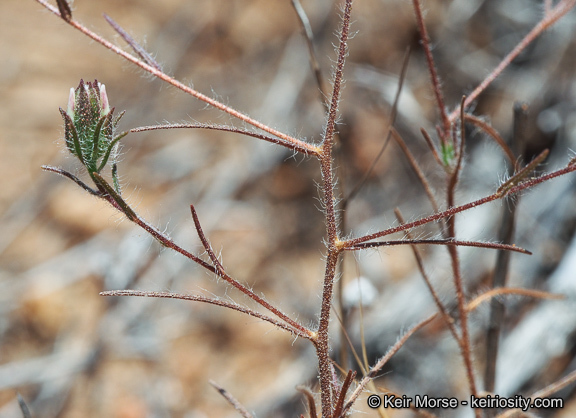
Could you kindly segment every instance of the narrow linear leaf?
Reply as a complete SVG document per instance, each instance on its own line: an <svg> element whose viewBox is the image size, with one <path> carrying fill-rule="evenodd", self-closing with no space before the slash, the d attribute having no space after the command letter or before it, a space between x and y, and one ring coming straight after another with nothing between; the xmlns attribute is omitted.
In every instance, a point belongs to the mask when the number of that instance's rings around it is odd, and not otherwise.
<svg viewBox="0 0 576 418"><path fill-rule="evenodd" d="M63 20L67 21L65 22L70 22L72 18L72 12L67 0L57 0L57 3L58 9Z"/></svg>

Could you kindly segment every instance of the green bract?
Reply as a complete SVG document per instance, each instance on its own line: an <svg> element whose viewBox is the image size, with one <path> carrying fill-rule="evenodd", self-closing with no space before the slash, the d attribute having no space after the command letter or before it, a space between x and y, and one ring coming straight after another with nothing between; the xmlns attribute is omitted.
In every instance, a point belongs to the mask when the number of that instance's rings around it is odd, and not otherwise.
<svg viewBox="0 0 576 418"><path fill-rule="evenodd" d="M65 125L65 140L68 150L80 160L90 173L100 173L110 159L114 160L118 142L126 133L115 136L117 124L123 113L114 118L114 108L110 108L105 86L96 80L86 83L82 79L76 89L71 88L67 110L60 109Z"/></svg>

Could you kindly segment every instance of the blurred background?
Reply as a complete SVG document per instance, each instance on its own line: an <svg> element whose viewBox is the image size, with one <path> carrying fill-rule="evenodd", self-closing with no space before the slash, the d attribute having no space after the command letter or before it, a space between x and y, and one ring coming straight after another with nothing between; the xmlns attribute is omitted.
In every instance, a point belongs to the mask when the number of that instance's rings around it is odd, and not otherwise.
<svg viewBox="0 0 576 418"><path fill-rule="evenodd" d="M22 394L35 417L220 417L237 415L208 381L215 380L258 416L298 416L307 409L295 386L314 382L317 362L308 344L256 320L216 307L175 300L100 297L102 290L131 289L196 293L252 304L182 257L165 250L112 209L63 178L39 169L45 163L83 175L76 161L65 153L60 107L66 107L69 91L80 79L104 82L112 106L125 111L121 129L167 122L210 122L243 125L144 74L80 34L32 0L0 1L0 371L0 417L20 417L16 393ZM320 178L316 162L255 139L216 132L184 130L133 134L124 139L119 172L125 195L140 214L192 252L202 254L188 207L194 203L205 231L230 274L306 325L316 324L323 272L324 226L317 187ZM73 18L121 46L126 46L101 16L105 11L151 53L167 73L277 129L310 141L320 141L325 118L321 98L310 67L307 47L290 1L240 0L187 1L176 0L76 1L73 6ZM574 236L576 205L573 175L536 187L519 198L516 244L534 251L534 256L513 255L509 280L512 285L568 294L563 302L508 298L496 388L501 395L529 394L575 370L576 292ZM356 1L339 128L342 137L337 156L340 191L345 195L364 177L384 143L406 49L412 50L395 123L442 200L443 176L419 132L422 127L433 133L437 115L410 2L395 0ZM545 170L565 166L576 146L575 11L531 45L474 104L474 113L483 116L508 140L511 135L513 102L530 103L528 160L546 146L552 148ZM542 16L543 2L524 0L425 1L426 19L450 111L528 32ZM346 255L342 278L344 286L360 276L372 284L364 317L364 339L372 364L410 326L436 310L406 246ZM362 188L343 214L345 233L356 235L395 224L393 209L398 206L409 220L432 212L418 179L395 143L389 144ZM466 384L456 346L440 323L427 327L411 339L377 381L378 387L399 393L467 397ZM485 135L472 128L468 134L466 165L458 196L461 203L492 193L506 175L503 153ZM322 73L330 79L341 2L302 0L315 36L314 42ZM494 240L508 202L497 202L458 216L458 235L463 239ZM487 291L496 256L494 250L461 250L469 296ZM453 294L445 248L424 249L426 264L443 301L453 306ZM487 308L481 308L471 317L478 376L482 376ZM575 416L574 384L558 394L566 400L563 411L534 411L543 416ZM358 312L351 311L349 333L357 349L361 346ZM423 237L439 236L435 225L416 232ZM334 353L339 354L338 324L334 323ZM356 408L374 417L362 397ZM466 412L435 411L441 416L466 416ZM345 294L354 303L354 283ZM393 416L412 416L406 410Z"/></svg>

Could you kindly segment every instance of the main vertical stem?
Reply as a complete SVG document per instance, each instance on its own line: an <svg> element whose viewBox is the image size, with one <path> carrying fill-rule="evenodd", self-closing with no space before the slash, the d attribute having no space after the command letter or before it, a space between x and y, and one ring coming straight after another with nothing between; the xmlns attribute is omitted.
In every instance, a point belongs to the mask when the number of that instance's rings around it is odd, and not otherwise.
<svg viewBox="0 0 576 418"><path fill-rule="evenodd" d="M346 0L340 37L337 62L335 71L332 95L326 127L319 157L323 182L323 200L326 218L327 238L327 256L322 296L322 302L316 341L315 343L319 365L319 369L321 392L322 418L332 418L334 402L332 366L329 354L329 332L330 316L336 270L341 250L339 246L339 233L335 205L332 150L334 142L335 127L343 77L343 70L345 62L352 4L352 0Z"/></svg>

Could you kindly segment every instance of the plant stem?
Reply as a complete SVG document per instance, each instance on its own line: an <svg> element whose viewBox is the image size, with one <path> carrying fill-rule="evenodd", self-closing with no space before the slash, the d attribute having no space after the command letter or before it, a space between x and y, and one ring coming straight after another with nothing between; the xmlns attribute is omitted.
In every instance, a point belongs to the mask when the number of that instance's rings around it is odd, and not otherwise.
<svg viewBox="0 0 576 418"><path fill-rule="evenodd" d="M333 401L333 392L332 367L329 354L329 327L335 276L337 266L341 250L339 246L339 234L336 216L334 190L332 149L334 144L334 138L336 121L343 77L343 72L347 50L352 4L352 0L346 0L338 51L338 56L334 78L332 95L324 137L321 147L321 154L319 158L323 182L323 200L325 212L327 233L327 244L328 250L323 287L321 308L317 334L316 347L319 365L322 412L322 417L332 417L334 405Z"/></svg>

